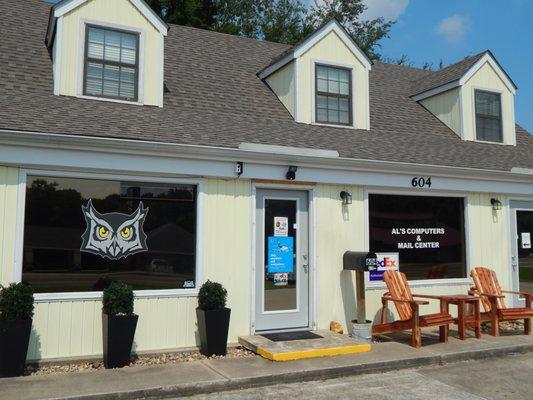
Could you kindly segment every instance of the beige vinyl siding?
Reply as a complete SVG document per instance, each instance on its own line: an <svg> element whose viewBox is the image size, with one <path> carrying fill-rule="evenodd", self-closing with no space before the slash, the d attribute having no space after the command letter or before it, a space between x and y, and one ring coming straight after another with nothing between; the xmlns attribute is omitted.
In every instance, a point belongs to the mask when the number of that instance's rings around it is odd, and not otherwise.
<svg viewBox="0 0 533 400"><path fill-rule="evenodd" d="M365 244L365 233L363 187L350 186L316 185L316 221L317 243L316 256L317 262L316 269L317 291L317 323L319 329L328 329L330 321L334 320L341 323L347 328L349 322L356 314L355 279L355 272L343 270L342 258L345 251L350 250L364 250ZM339 193L344 190L352 194L352 205L342 206Z"/></svg>
<svg viewBox="0 0 533 400"><path fill-rule="evenodd" d="M496 270L499 282L503 289L512 290L511 285L511 270L509 240L510 231L509 228L510 217L508 207L503 207L498 211L494 211L490 201L492 197L498 199L505 205L507 201L503 194L487 194L473 193L470 198L471 202L470 213L470 231L472 240L471 247L471 263L473 267L481 266Z"/></svg>
<svg viewBox="0 0 533 400"><path fill-rule="evenodd" d="M356 127L360 129L368 129L368 104L369 100L368 85L369 75L363 64L355 56L338 36L335 32L331 32L323 38L305 53L300 57L298 70L299 74L298 81L299 88L298 101L300 102L299 111L299 122L310 123L314 122L314 99L315 93L313 92L314 84L313 80L314 74L314 62L326 64L331 63L332 66L339 65L355 69L355 76L352 93L355 110L353 117Z"/></svg>
<svg viewBox="0 0 533 400"><path fill-rule="evenodd" d="M501 93L502 114L503 122L503 144L516 145L516 140L514 106L514 96L501 79L493 68L489 63L485 63L465 84L462 89L464 98L464 126L465 130L464 137L465 140L476 140L475 119L475 105L474 90L477 89Z"/></svg>
<svg viewBox="0 0 533 400"><path fill-rule="evenodd" d="M460 92L459 88L456 88L423 100L420 103L459 136L461 136L461 127Z"/></svg>
<svg viewBox="0 0 533 400"><path fill-rule="evenodd" d="M294 62L291 62L265 79L269 86L293 117L295 116L295 85L294 66Z"/></svg>
<svg viewBox="0 0 533 400"><path fill-rule="evenodd" d="M0 247L1 253L0 284L6 285L14 281L14 277L15 253L17 222L18 188L19 178L19 172L18 168L0 166Z"/></svg>
<svg viewBox="0 0 533 400"><path fill-rule="evenodd" d="M85 44L85 37L82 33L82 25L84 20L92 24L98 25L100 23L114 24L133 31L140 30L144 33L144 56L139 61L139 68L142 69L143 87L138 89L140 94L142 91L142 103L149 105L161 105L163 85L161 74L161 69L164 41L163 37L158 31L138 10L129 0L92 0L83 4L62 17L62 23L60 79L60 95L75 96L82 94L84 48Z"/></svg>

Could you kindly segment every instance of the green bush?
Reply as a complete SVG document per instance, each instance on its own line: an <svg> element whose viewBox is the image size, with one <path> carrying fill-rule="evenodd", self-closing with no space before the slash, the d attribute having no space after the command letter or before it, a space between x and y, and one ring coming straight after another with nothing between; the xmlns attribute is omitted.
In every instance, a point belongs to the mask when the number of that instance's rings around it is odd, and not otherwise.
<svg viewBox="0 0 533 400"><path fill-rule="evenodd" d="M221 284L216 282L212 282L208 280L201 287L199 291L198 300L199 304L199 308L205 311L212 310L217 310L225 308L226 304L227 296L227 291Z"/></svg>
<svg viewBox="0 0 533 400"><path fill-rule="evenodd" d="M13 283L6 287L0 286L0 319L5 320L23 320L32 319L34 312L33 288L29 285L24 283Z"/></svg>
<svg viewBox="0 0 533 400"><path fill-rule="evenodd" d="M108 315L132 315L134 308L134 294L131 286L121 282L112 282L107 288L103 290L103 312Z"/></svg>

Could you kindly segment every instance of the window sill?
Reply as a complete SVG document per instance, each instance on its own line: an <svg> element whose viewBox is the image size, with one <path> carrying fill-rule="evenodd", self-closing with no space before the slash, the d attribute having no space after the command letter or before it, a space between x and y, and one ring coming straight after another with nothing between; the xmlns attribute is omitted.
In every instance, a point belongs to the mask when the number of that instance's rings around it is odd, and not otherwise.
<svg viewBox="0 0 533 400"><path fill-rule="evenodd" d="M116 99L101 97L85 95L78 95L75 97L82 99L93 100L109 102L123 104L128 104L132 105L143 106L144 104L138 101L131 101Z"/></svg>
<svg viewBox="0 0 533 400"><path fill-rule="evenodd" d="M496 145L511 146L515 146L512 144L510 144L502 142L498 142L483 140L474 139L473 141L478 143L491 144Z"/></svg>
<svg viewBox="0 0 533 400"><path fill-rule="evenodd" d="M452 278L450 279L438 279L418 280L408 281L409 287L424 287L447 286L456 286L471 285L472 283L471 278ZM366 289L375 290L380 290L388 288L384 282L369 282L366 279Z"/></svg>
<svg viewBox="0 0 533 400"><path fill-rule="evenodd" d="M321 126L338 128L351 129L358 129L356 126L352 125L333 124L324 123L316 122L312 122L312 125Z"/></svg>
<svg viewBox="0 0 533 400"><path fill-rule="evenodd" d="M67 293L38 293L34 294L34 301L37 303L58 302L71 301L102 301L102 292L69 292ZM194 288L195 289L177 289L155 290L140 290L134 291L134 295L135 299L154 298L168 298L191 297L196 297L198 294L198 289Z"/></svg>

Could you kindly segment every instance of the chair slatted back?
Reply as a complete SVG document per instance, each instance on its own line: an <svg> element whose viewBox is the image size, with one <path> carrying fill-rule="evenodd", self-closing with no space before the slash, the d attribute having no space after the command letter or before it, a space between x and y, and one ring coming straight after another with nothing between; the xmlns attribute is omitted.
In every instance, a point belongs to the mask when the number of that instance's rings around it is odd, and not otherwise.
<svg viewBox="0 0 533 400"><path fill-rule="evenodd" d="M389 270L384 272L383 280L386 284L390 295L393 298L410 301L413 301L413 297L406 278L405 274L398 271ZM408 320L412 318L412 309L410 303L400 302L394 302L396 308L401 320Z"/></svg>
<svg viewBox="0 0 533 400"><path fill-rule="evenodd" d="M501 296L502 295L502 291L497 278L495 271L487 268L481 267L475 267L471 272L471 276L474 282L475 288L478 291L484 293ZM491 304L489 299L485 296L481 296L481 300L484 308L487 312L491 311ZM498 309L505 309L506 307L504 302L502 298L498 298L496 302Z"/></svg>

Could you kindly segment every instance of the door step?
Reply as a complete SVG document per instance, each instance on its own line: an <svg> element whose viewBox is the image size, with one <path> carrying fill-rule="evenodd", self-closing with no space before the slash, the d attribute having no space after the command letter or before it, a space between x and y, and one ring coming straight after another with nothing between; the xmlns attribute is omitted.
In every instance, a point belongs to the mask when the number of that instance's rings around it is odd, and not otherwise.
<svg viewBox="0 0 533 400"><path fill-rule="evenodd" d="M274 361L286 361L331 356L354 354L363 352L367 352L371 350L371 344L361 342L353 338L326 330L313 331L313 333L321 337L297 340L291 338L285 341L273 341L264 336L259 334L250 336L239 337L239 343L246 348L267 359Z"/></svg>

